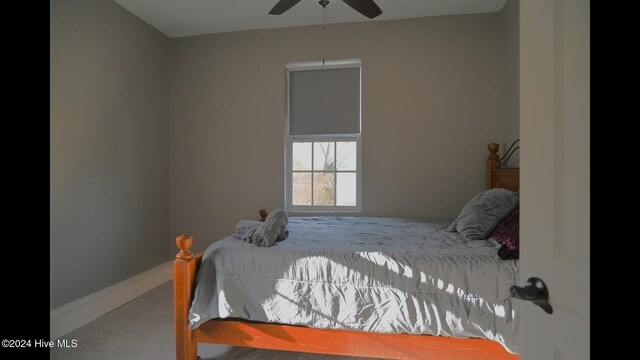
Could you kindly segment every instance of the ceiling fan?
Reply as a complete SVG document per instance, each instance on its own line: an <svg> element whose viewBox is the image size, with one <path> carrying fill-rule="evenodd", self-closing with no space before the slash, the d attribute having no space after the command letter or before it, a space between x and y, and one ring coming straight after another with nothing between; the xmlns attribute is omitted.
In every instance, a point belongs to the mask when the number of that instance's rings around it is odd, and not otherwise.
<svg viewBox="0 0 640 360"><path fill-rule="evenodd" d="M382 11L378 6L373 0L342 0L349 6L360 13L369 18L372 19L383 13ZM279 0L269 13L269 14L274 15L279 15L285 12L302 0ZM321 0L317 2L324 8L329 4L329 0Z"/></svg>

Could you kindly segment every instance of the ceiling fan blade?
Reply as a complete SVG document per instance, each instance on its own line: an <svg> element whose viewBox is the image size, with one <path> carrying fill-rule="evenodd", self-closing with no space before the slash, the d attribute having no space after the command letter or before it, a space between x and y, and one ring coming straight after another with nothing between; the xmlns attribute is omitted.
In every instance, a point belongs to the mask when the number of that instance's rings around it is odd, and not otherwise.
<svg viewBox="0 0 640 360"><path fill-rule="evenodd" d="M355 10L359 12L365 16L371 19L376 17L382 14L382 10L378 6L373 0L343 0L344 2Z"/></svg>
<svg viewBox="0 0 640 360"><path fill-rule="evenodd" d="M285 12L295 5L302 0L281 0L271 9L272 10L268 13L274 15L279 15Z"/></svg>

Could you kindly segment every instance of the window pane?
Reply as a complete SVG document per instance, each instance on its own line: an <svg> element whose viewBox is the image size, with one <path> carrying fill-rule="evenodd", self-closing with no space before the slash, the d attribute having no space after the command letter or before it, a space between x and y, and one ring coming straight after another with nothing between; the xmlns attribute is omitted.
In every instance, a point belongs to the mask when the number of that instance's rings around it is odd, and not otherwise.
<svg viewBox="0 0 640 360"><path fill-rule="evenodd" d="M356 170L357 153L357 149L356 142L352 141L347 142L337 142L337 170Z"/></svg>
<svg viewBox="0 0 640 360"><path fill-rule="evenodd" d="M335 162L334 158L335 154L334 149L334 142L314 142L314 170L320 171L327 170L335 170Z"/></svg>
<svg viewBox="0 0 640 360"><path fill-rule="evenodd" d="M293 145L292 159L292 170L311 170L311 150L312 142L295 142L291 145Z"/></svg>
<svg viewBox="0 0 640 360"><path fill-rule="evenodd" d="M356 206L356 173L337 173L337 190L336 198L338 206Z"/></svg>
<svg viewBox="0 0 640 360"><path fill-rule="evenodd" d="M313 205L334 205L334 193L335 189L334 184L334 173L314 173L314 188Z"/></svg>
<svg viewBox="0 0 640 360"><path fill-rule="evenodd" d="M292 190L292 205L311 205L311 173L304 172L306 173L293 173Z"/></svg>

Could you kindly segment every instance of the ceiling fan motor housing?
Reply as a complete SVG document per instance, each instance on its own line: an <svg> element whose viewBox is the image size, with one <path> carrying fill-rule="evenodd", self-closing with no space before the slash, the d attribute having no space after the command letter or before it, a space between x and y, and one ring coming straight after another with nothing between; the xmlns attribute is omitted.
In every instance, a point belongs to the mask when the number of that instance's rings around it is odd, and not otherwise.
<svg viewBox="0 0 640 360"><path fill-rule="evenodd" d="M343 0L346 4L363 15L371 19L372 19L382 14L382 10L377 5L374 0ZM302 0L279 0L268 14L277 15L281 15L292 7L300 2ZM319 0L318 2L326 11L326 6L331 2L328 0Z"/></svg>

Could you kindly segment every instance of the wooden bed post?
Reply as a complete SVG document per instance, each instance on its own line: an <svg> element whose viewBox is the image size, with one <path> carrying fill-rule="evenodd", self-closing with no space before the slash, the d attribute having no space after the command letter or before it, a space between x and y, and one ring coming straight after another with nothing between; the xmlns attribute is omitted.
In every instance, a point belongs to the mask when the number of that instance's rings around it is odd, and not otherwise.
<svg viewBox="0 0 640 360"><path fill-rule="evenodd" d="M497 153L500 147L498 143L489 143L488 148L490 154L487 160L487 189L492 189L492 176L493 170L499 167L501 162L500 156Z"/></svg>
<svg viewBox="0 0 640 360"><path fill-rule="evenodd" d="M185 235L181 235L176 238L176 243L180 251L176 256L174 263L174 310L175 322L176 344L176 360L197 360L197 343L194 341L192 332L189 328L188 323L188 314L195 285L195 280L197 269L197 258L188 250L191 248L193 241L192 237Z"/></svg>

